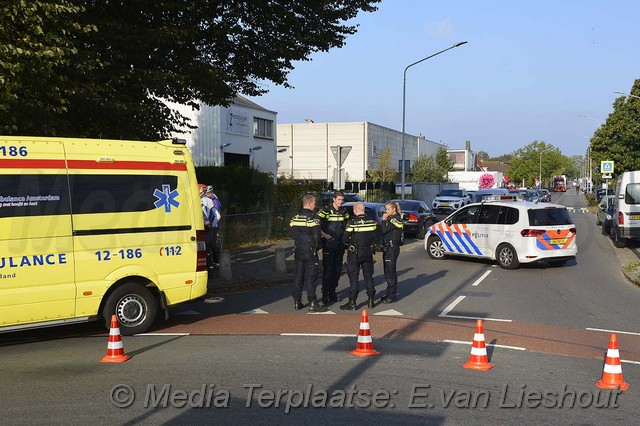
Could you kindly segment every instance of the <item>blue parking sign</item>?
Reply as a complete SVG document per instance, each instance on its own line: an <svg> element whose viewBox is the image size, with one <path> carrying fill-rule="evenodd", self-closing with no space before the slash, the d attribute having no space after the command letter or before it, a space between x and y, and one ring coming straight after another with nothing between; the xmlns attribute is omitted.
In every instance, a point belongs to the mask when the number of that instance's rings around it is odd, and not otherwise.
<svg viewBox="0 0 640 426"><path fill-rule="evenodd" d="M614 169L614 161L601 161L601 168L600 166L601 173L605 174L609 174L613 173Z"/></svg>

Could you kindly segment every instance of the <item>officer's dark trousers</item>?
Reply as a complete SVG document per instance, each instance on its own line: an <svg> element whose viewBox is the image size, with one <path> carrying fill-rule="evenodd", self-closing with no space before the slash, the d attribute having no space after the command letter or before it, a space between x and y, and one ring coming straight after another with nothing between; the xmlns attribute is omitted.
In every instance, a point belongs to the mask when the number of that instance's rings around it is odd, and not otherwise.
<svg viewBox="0 0 640 426"><path fill-rule="evenodd" d="M210 227L206 227L205 234L205 242L207 257L206 255L207 263L207 267L211 267L215 261L214 256L215 245L216 235L215 229Z"/></svg>
<svg viewBox="0 0 640 426"><path fill-rule="evenodd" d="M392 247L386 247L383 255L384 273L387 285L386 297L397 295L397 276L396 265L400 250L400 246L396 246Z"/></svg>
<svg viewBox="0 0 640 426"><path fill-rule="evenodd" d="M307 294L307 297L309 302L316 300L316 289L318 280L319 264L317 256L313 256L308 260L301 260L297 255L295 258L295 267L294 280L292 292L294 300L300 300L302 296L303 287Z"/></svg>
<svg viewBox="0 0 640 426"><path fill-rule="evenodd" d="M367 296L371 298L375 296L375 290L373 278L374 265L372 257L364 260L358 260L358 254L349 253L347 257L347 272L350 282L349 295L349 299L356 300L359 292L359 272L361 268L366 288Z"/></svg>
<svg viewBox="0 0 640 426"><path fill-rule="evenodd" d="M336 248L327 248L323 249L323 274L322 291L324 295L336 291L341 273L344 253L344 246L341 245Z"/></svg>

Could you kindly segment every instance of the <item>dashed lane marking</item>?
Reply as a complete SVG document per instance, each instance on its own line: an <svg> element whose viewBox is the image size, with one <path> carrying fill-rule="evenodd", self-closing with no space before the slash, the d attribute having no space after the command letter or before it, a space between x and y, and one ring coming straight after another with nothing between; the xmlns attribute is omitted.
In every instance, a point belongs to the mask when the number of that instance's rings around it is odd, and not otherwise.
<svg viewBox="0 0 640 426"><path fill-rule="evenodd" d="M372 315L389 316L404 316L404 314L393 309L389 309L391 310L387 310L375 313Z"/></svg>
<svg viewBox="0 0 640 426"><path fill-rule="evenodd" d="M473 286L477 286L493 271L489 270L488 270L477 280L471 285Z"/></svg>
<svg viewBox="0 0 640 426"><path fill-rule="evenodd" d="M242 315L255 314L267 314L269 313L261 309L254 309L252 310L239 313Z"/></svg>
<svg viewBox="0 0 640 426"><path fill-rule="evenodd" d="M503 322L513 322L509 319L503 319L480 317L451 315L448 314L454 309L456 305L460 303L467 296L459 296L448 306L443 311L439 316L440 317L446 318L467 319L476 320L480 319L481 320Z"/></svg>
<svg viewBox="0 0 640 426"><path fill-rule="evenodd" d="M523 351L527 349L526 348L513 346L494 344L490 343L486 343L485 346L489 346L503 348L517 350ZM468 341L446 340L442 340L442 342L448 343L461 344L472 345L472 342Z"/></svg>

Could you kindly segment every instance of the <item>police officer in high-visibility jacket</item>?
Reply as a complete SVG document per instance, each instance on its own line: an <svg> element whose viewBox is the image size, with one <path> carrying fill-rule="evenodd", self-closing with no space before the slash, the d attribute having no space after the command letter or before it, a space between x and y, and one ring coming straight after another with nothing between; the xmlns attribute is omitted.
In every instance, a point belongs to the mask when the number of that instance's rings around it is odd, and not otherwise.
<svg viewBox="0 0 640 426"><path fill-rule="evenodd" d="M321 233L324 240L323 251L323 259L322 302L325 304L338 301L336 291L341 273L345 248L342 239L349 215L346 209L342 205L344 201L344 195L342 191L334 191L332 203L318 212L318 215L321 221Z"/></svg>
<svg viewBox="0 0 640 426"><path fill-rule="evenodd" d="M349 219L343 238L343 240L347 248L347 272L350 282L349 297L349 301L339 307L344 310L357 310L356 302L359 291L359 272L362 268L368 299L368 306L373 309L374 303L375 290L373 276L374 265L373 260L373 254L375 247L380 241L380 230L377 222L365 215L365 205L361 202L356 202L353 207L354 218Z"/></svg>
<svg viewBox="0 0 640 426"><path fill-rule="evenodd" d="M383 238L383 261L385 278L387 283L386 295L381 299L382 303L395 303L397 295L397 276L396 265L403 239L403 224L400 207L397 202L387 202L385 205L385 212L381 223L381 227Z"/></svg>
<svg viewBox="0 0 640 426"><path fill-rule="evenodd" d="M299 310L303 308L302 297L303 286L305 288L311 312L326 312L326 307L320 304L316 298L316 289L318 282L319 262L317 253L320 241L320 220L314 212L316 205L316 197L311 194L305 194L302 198L303 208L292 219L290 223L290 234L295 243L294 259L295 263L295 272L292 292L294 301L294 309Z"/></svg>

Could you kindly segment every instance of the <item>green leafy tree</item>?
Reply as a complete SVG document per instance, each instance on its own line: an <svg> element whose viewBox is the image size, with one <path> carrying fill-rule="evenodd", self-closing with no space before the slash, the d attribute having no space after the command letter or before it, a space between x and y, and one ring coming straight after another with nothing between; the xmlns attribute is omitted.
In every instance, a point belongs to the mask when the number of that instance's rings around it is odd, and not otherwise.
<svg viewBox="0 0 640 426"><path fill-rule="evenodd" d="M640 98L623 96L614 100L613 111L607 118L604 124L596 131L591 139L591 153L594 167L604 160L614 161L614 170L616 177L625 171L640 170ZM636 79L629 94L640 96L640 79Z"/></svg>
<svg viewBox="0 0 640 426"><path fill-rule="evenodd" d="M479 151L478 153L477 151L476 158L479 160L485 161L490 159L490 158L489 154L485 151Z"/></svg>
<svg viewBox="0 0 640 426"><path fill-rule="evenodd" d="M166 101L197 107L199 101L212 105L228 105L237 92L253 97L268 91L267 81L290 88L287 78L296 61L310 60L310 54L344 46L347 36L356 33L357 25L346 24L361 11L372 12L379 0L273 0L269 1L225 0L169 0L144 2L127 0L84 0L30 1L0 2L4 22L1 27L0 78L6 87L1 97L3 133L137 139L155 139L164 137L187 124L187 119L166 105Z"/></svg>
<svg viewBox="0 0 640 426"><path fill-rule="evenodd" d="M378 164L376 168L369 170L368 174L371 181L376 182L389 182L393 181L396 175L396 171L393 164L392 160L392 156L390 148L385 148L382 152L378 161Z"/></svg>
<svg viewBox="0 0 640 426"><path fill-rule="evenodd" d="M515 151L507 169L507 174L512 181L520 182L524 181L527 186L533 185L536 178L541 174L542 180L542 185L548 185L553 175L557 175L564 174L570 176L576 176L576 168L571 158L563 155L559 149L542 141L533 141L532 143L522 148Z"/></svg>
<svg viewBox="0 0 640 426"><path fill-rule="evenodd" d="M409 180L415 182L447 182L448 178L447 174L453 167L453 162L447 154L446 148L441 147L435 155L420 154L413 163Z"/></svg>

